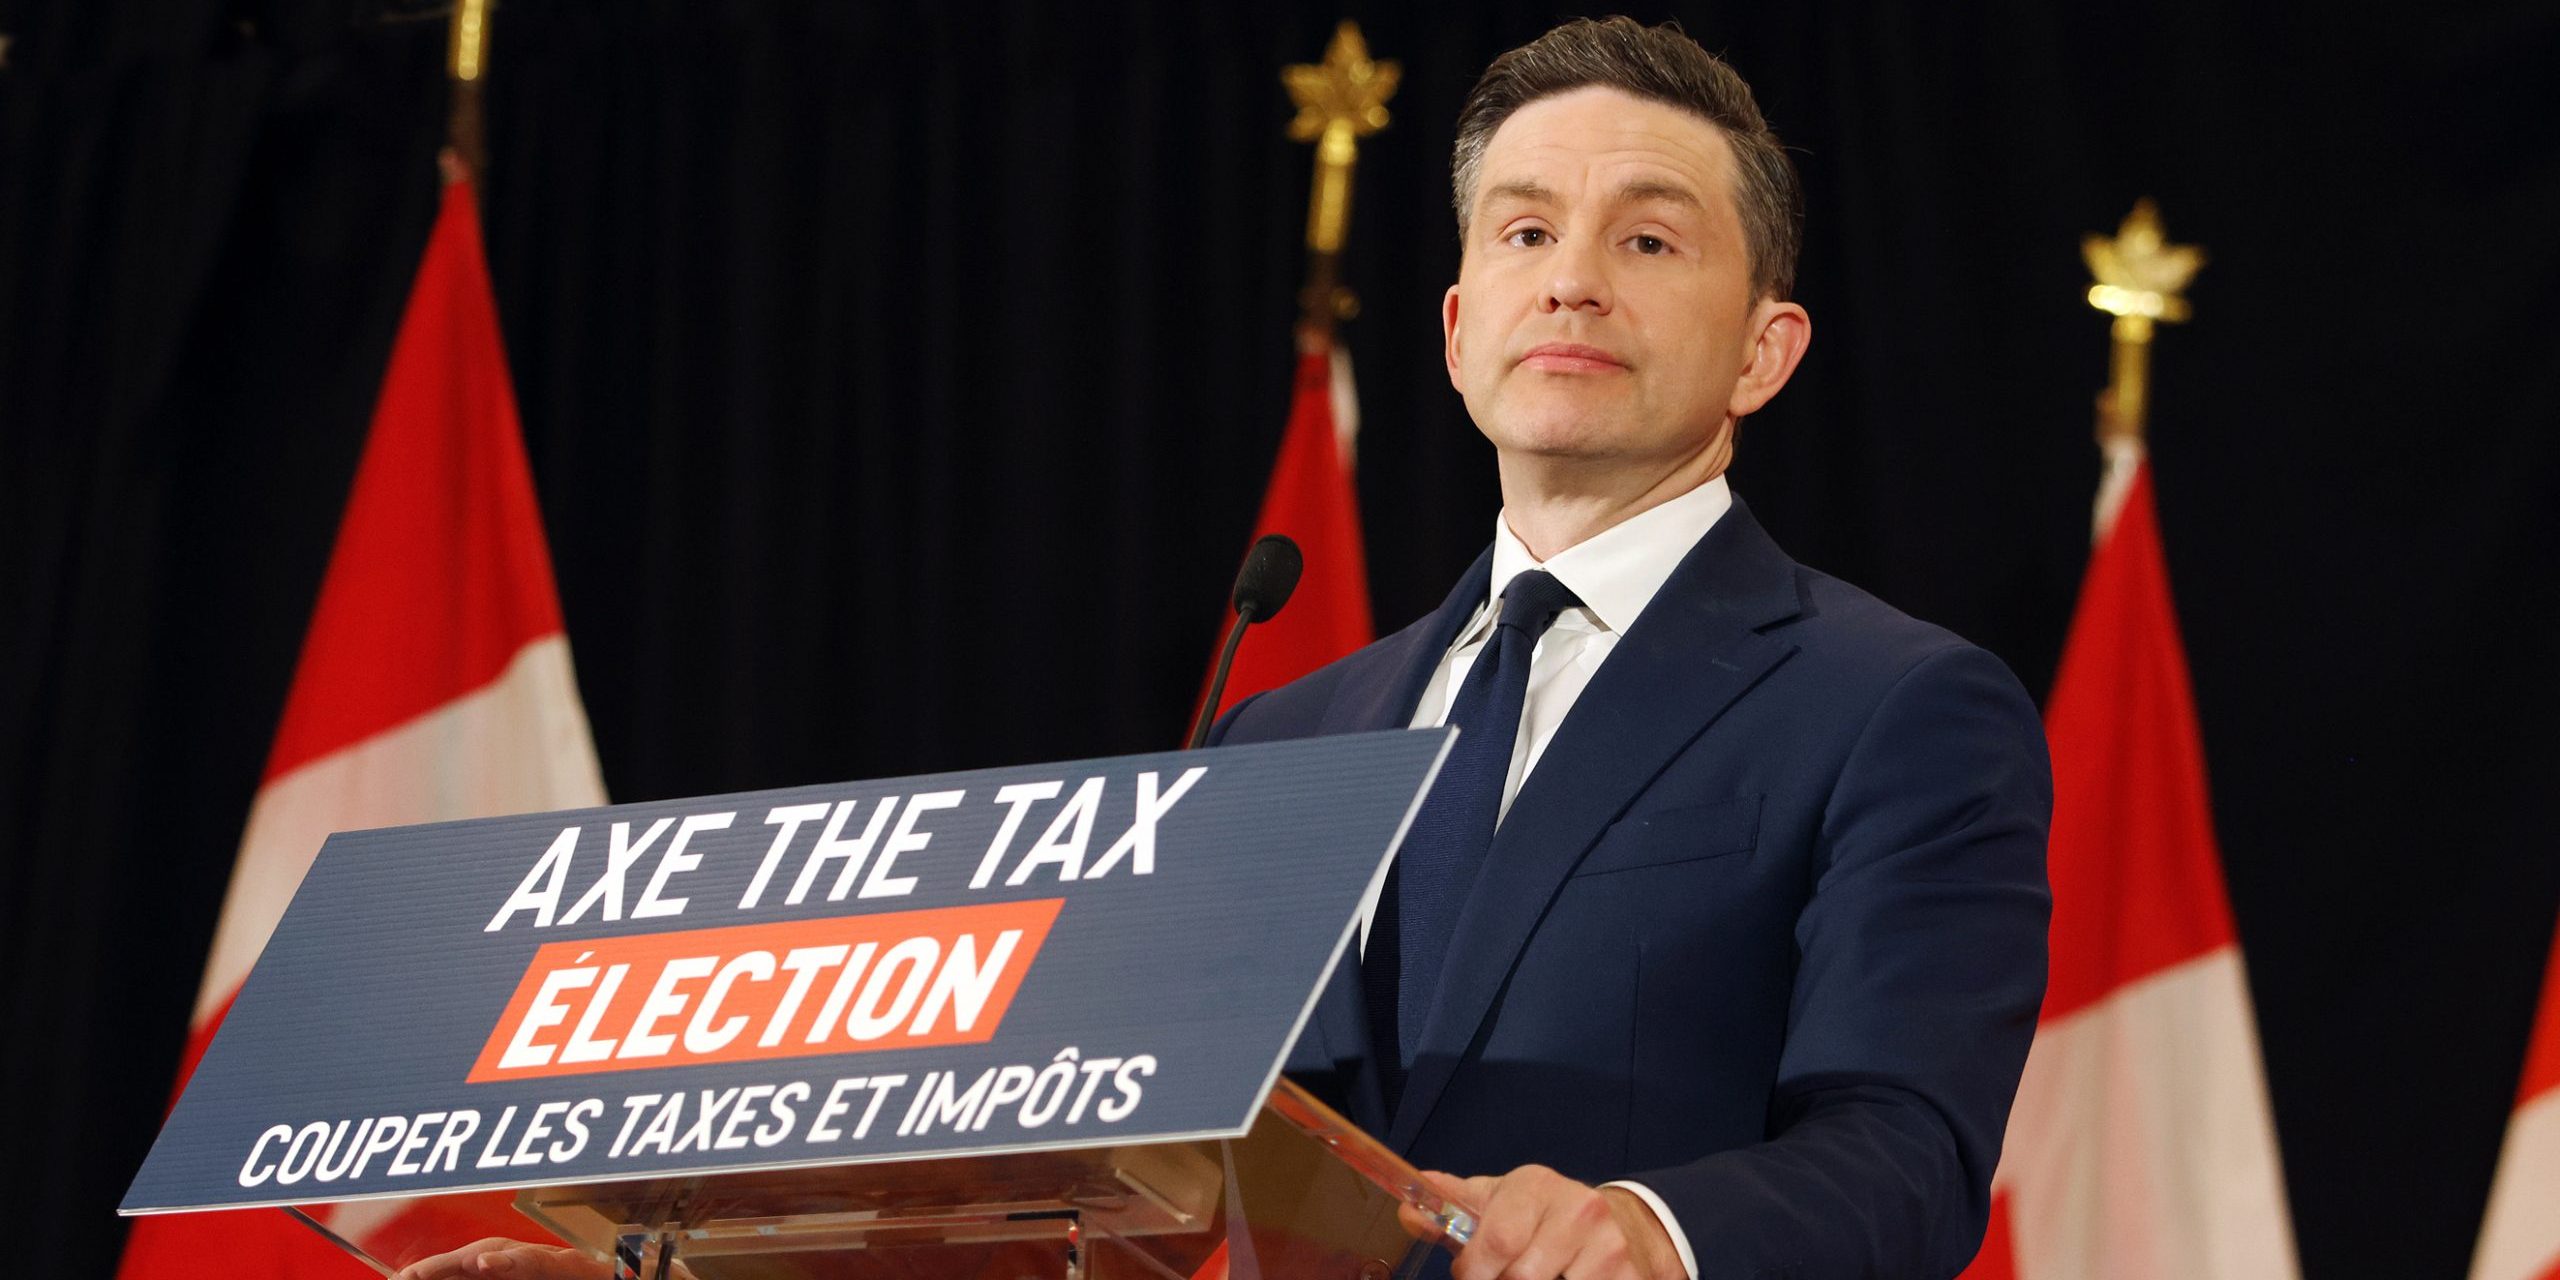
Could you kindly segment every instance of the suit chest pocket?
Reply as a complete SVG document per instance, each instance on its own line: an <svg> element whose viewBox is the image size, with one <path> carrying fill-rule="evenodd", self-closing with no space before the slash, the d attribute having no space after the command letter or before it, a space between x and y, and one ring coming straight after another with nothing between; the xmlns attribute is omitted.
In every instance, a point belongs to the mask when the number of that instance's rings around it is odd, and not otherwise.
<svg viewBox="0 0 2560 1280"><path fill-rule="evenodd" d="M1755 795L1705 803L1633 812L1615 822L1572 874L1577 879L1649 867L1725 857L1750 851L1756 845L1762 797Z"/></svg>

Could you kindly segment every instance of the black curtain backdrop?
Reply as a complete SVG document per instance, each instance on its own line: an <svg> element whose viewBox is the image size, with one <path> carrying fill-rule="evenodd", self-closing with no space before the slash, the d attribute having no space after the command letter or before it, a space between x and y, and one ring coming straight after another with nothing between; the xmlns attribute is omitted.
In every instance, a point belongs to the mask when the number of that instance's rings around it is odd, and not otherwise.
<svg viewBox="0 0 2560 1280"><path fill-rule="evenodd" d="M2137 9L1989 0L1971 5L1681 5L1677 15L1748 74L1807 175L1811 215L1802 291L1817 337L1796 383L1745 431L1734 483L1793 553L1990 646L2035 689L2048 685L2084 558L2106 323L2082 303L2077 241L2155 194L2175 238L2209 247L2191 322L2160 338L2153 443L2164 521L2308 1276L2460 1276L2509 1106L2560 885L2548 812L2560 788L2560 412L2559 11L2541 3L2378 10L2170 1ZM1364 147L1346 274L1366 308L1347 331L1362 389L1361 493L1381 622L1422 613L1489 535L1494 473L1440 369L1435 305L1457 264L1443 174L1456 104L1486 60L1565 15L1553 5L977 3L929 12L854 5L508 0L495 25L485 212L501 309L580 673L609 788L621 801L1163 748L1180 734L1284 416L1308 166L1275 77L1351 16L1406 72L1392 127ZM435 195L444 22L418 0L0 0L0 591L0 915L7 995L0 1128L26 1274L107 1275L122 1234L110 1211L157 1126L197 977Z"/></svg>

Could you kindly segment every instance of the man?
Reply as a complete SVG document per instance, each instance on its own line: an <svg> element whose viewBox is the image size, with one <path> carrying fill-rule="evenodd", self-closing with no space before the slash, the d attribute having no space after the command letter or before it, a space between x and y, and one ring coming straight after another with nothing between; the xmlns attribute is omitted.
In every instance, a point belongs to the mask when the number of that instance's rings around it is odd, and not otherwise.
<svg viewBox="0 0 2560 1280"><path fill-rule="evenodd" d="M1464 257L1442 307L1449 375L1498 455L1503 502L1494 545L1431 617L1303 680L1242 703L1219 723L1222 743L1453 722L1462 730L1365 930L1362 963L1338 970L1289 1067L1421 1165L1479 1175L1443 1187L1481 1211L1478 1232L1452 1263L1456 1280L1670 1280L1678 1276L1946 1276L1978 1247L2000 1138L2043 988L2049 782L2034 708L1996 659L1783 556L1725 484L1737 425L1784 386L1810 339L1806 311L1788 299L1798 232L1795 175L1741 79L1674 29L1573 22L1495 60L1464 106L1452 169ZM408 1267L402 1277L596 1275L580 1255L487 1240Z"/></svg>
<svg viewBox="0 0 2560 1280"><path fill-rule="evenodd" d="M1443 1186L1481 1211L1480 1229L1453 1262L1456 1280L1954 1275L1979 1247L2002 1132L2044 984L2049 779L2034 707L1998 660L1783 556L1725 483L1737 426L1787 383L1810 339L1806 310L1789 300L1799 204L1792 168L1739 77L1672 27L1572 22L1494 61L1462 109L1453 166L1463 265L1442 306L1448 374L1498 456L1503 503L1493 546L1431 617L1303 680L1241 704L1220 723L1220 743L1456 722L1462 733L1404 843L1364 933L1360 973L1338 972L1289 1065L1422 1166L1480 1175Z"/></svg>

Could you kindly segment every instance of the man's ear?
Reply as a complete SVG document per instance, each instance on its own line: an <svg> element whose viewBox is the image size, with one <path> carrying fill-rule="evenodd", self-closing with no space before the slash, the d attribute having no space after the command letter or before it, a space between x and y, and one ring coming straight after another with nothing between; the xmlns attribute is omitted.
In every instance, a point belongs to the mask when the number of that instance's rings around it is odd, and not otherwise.
<svg viewBox="0 0 2560 1280"><path fill-rule="evenodd" d="M1465 390L1460 374L1459 289L1454 283L1445 291L1442 314L1444 333L1444 361L1452 386L1463 394Z"/></svg>
<svg viewBox="0 0 2560 1280"><path fill-rule="evenodd" d="M1809 314L1800 304L1765 297L1755 305L1752 317L1752 344L1729 403L1729 414L1738 419L1758 411L1784 387L1809 347L1811 331Z"/></svg>

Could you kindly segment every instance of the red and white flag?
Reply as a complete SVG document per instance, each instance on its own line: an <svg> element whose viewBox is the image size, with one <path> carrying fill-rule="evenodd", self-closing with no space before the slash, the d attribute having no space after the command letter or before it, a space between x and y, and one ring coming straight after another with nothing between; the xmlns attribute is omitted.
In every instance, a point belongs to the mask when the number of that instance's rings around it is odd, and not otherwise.
<svg viewBox="0 0 2560 1280"><path fill-rule="evenodd" d="M1286 683L1350 653L1374 639L1359 517L1351 463L1357 434L1357 411L1348 354L1322 335L1302 331L1290 417L1253 535L1285 534L1300 544L1305 570L1286 608L1268 623L1258 623L1239 650L1223 702L1227 705Z"/></svg>
<svg viewBox="0 0 2560 1280"><path fill-rule="evenodd" d="M604 804L605 798L571 661L499 334L471 187L449 180L404 317L259 793L255 796L195 1008L179 1084L192 1072L325 837L335 831ZM371 1273L277 1209L139 1219L122 1260L120 1280L220 1274L245 1277L363 1276ZM384 1257L435 1251L502 1228L521 1235L528 1227L502 1195L356 1203L315 1209L313 1216Z"/></svg>
<svg viewBox="0 0 2560 1280"><path fill-rule="evenodd" d="M2101 530L2045 715L2056 788L2049 862L2054 900L2051 978L1996 1175L1990 1236L1966 1277L2035 1280L2285 1280L2299 1274L2254 1018L2211 821L2200 735L2165 567L2148 466L2137 453L2115 459L2117 479L2101 501Z"/></svg>
<svg viewBox="0 0 2560 1280"><path fill-rule="evenodd" d="M2555 935L2553 952L2546 971L2516 1107L2505 1138L2471 1272L2472 1280L2560 1280L2560 935Z"/></svg>

